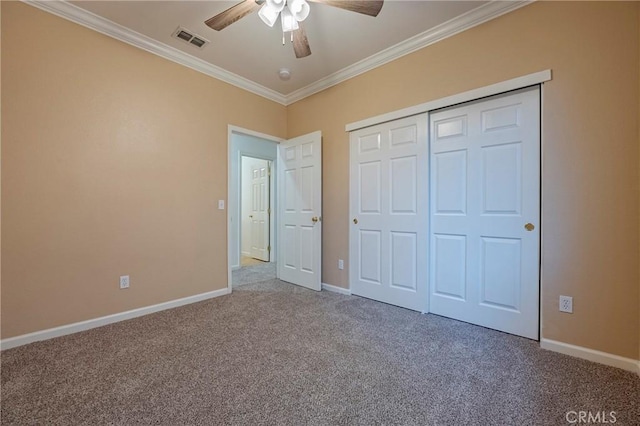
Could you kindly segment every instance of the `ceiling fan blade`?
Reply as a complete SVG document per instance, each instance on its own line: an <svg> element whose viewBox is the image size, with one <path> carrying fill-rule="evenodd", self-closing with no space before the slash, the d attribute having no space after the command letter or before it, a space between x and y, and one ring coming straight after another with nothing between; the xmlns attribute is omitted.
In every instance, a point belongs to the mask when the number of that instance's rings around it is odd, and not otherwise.
<svg viewBox="0 0 640 426"><path fill-rule="evenodd" d="M219 31L223 29L259 8L261 6L254 0L244 0L244 1L232 7L205 21L206 25L215 30Z"/></svg>
<svg viewBox="0 0 640 426"><path fill-rule="evenodd" d="M339 8L375 17L377 16L382 8L384 1L382 0L308 0L315 2L320 3Z"/></svg>
<svg viewBox="0 0 640 426"><path fill-rule="evenodd" d="M299 28L293 32L293 45L294 51L296 58L303 58L311 55L311 51L309 43L307 37L306 32L303 27L299 23Z"/></svg>

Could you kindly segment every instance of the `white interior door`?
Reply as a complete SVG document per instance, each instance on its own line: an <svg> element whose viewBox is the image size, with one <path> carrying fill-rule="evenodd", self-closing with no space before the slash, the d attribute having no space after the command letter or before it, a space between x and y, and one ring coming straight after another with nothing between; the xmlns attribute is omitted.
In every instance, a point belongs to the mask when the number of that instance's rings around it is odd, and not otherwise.
<svg viewBox="0 0 640 426"><path fill-rule="evenodd" d="M251 165L251 198L250 225L250 256L263 261L269 261L269 226L270 198L269 194L270 182L270 169L268 160L260 160L256 159Z"/></svg>
<svg viewBox="0 0 640 426"><path fill-rule="evenodd" d="M426 311L428 294L427 276L428 220L428 193L427 114L423 114L355 131L350 134L350 210L351 214L350 243L350 287L353 294L420 311Z"/></svg>
<svg viewBox="0 0 640 426"><path fill-rule="evenodd" d="M322 160L321 133L319 131L283 142L278 147L278 207L279 211L278 234L278 277L282 280L306 287L317 291L321 290L321 248L322 225L321 221L322 207Z"/></svg>
<svg viewBox="0 0 640 426"><path fill-rule="evenodd" d="M535 88L468 104L432 114L430 121L431 161L430 312L534 339L538 339L539 301L540 156L540 134L539 89Z"/></svg>

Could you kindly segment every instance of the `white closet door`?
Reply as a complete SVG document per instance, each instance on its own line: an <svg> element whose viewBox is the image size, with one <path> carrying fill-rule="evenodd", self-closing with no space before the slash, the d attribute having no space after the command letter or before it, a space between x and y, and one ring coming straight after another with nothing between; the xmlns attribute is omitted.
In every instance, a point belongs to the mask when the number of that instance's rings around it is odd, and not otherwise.
<svg viewBox="0 0 640 426"><path fill-rule="evenodd" d="M430 272L430 312L533 339L538 339L539 295L540 160L540 136L539 89L535 88L468 104L432 114L430 120L431 193Z"/></svg>
<svg viewBox="0 0 640 426"><path fill-rule="evenodd" d="M423 312L427 307L428 288L427 283L428 162L427 151L427 115L423 114L351 132L350 138L350 287L353 294Z"/></svg>
<svg viewBox="0 0 640 426"><path fill-rule="evenodd" d="M321 133L319 131L280 143L278 147L278 195L279 203L278 231L278 277L282 280L318 291L321 291L321 260L322 248L321 244L322 230L321 218L322 208L322 158Z"/></svg>

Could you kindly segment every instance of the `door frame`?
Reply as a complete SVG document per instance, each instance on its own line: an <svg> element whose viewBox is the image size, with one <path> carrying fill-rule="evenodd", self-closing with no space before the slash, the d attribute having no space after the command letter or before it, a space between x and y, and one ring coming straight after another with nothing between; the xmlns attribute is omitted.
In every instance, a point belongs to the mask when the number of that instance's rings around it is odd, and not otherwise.
<svg viewBox="0 0 640 426"><path fill-rule="evenodd" d="M234 224L232 221L230 204L229 200L233 190L232 185L234 177L232 173L233 149L233 139L234 135L244 135L262 139L280 144L285 139L229 124L227 134L227 204L226 208L227 232L227 288L230 294L232 291L232 268L231 261L233 254L232 238L234 234ZM243 155L257 158L261 158L272 162L272 171L271 188L274 189L276 177L275 172L277 167L275 159L260 157L250 152L239 150L240 159ZM278 217L276 202L273 192L270 197L270 201L272 214L270 218L272 229L276 226ZM276 258L277 244L276 233L271 231L270 242L272 249L270 256L270 261ZM240 211L240 199L236 200L238 214ZM238 249L240 252L240 241L238 241ZM237 228L241 231L240 222Z"/></svg>

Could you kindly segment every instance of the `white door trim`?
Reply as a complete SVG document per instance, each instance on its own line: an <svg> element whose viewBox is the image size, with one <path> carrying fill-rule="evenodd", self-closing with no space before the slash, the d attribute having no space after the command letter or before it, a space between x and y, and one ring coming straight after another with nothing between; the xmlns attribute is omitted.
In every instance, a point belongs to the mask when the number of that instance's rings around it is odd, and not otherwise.
<svg viewBox="0 0 640 426"><path fill-rule="evenodd" d="M552 72L550 68L546 70L534 73L475 89L410 107L390 112L355 122L346 125L345 130L349 132L363 128L415 115L458 104L475 100L542 83L552 79Z"/></svg>
<svg viewBox="0 0 640 426"><path fill-rule="evenodd" d="M232 189L232 157L233 153L232 148L233 138L233 134L241 134L255 137L278 143L278 144L285 140L285 139L262 133L229 124L228 126L227 163L227 185L226 208L227 232L227 287L229 294L232 290L232 270L231 263L232 253L231 236L233 232L233 225L231 219L229 204L229 200Z"/></svg>

